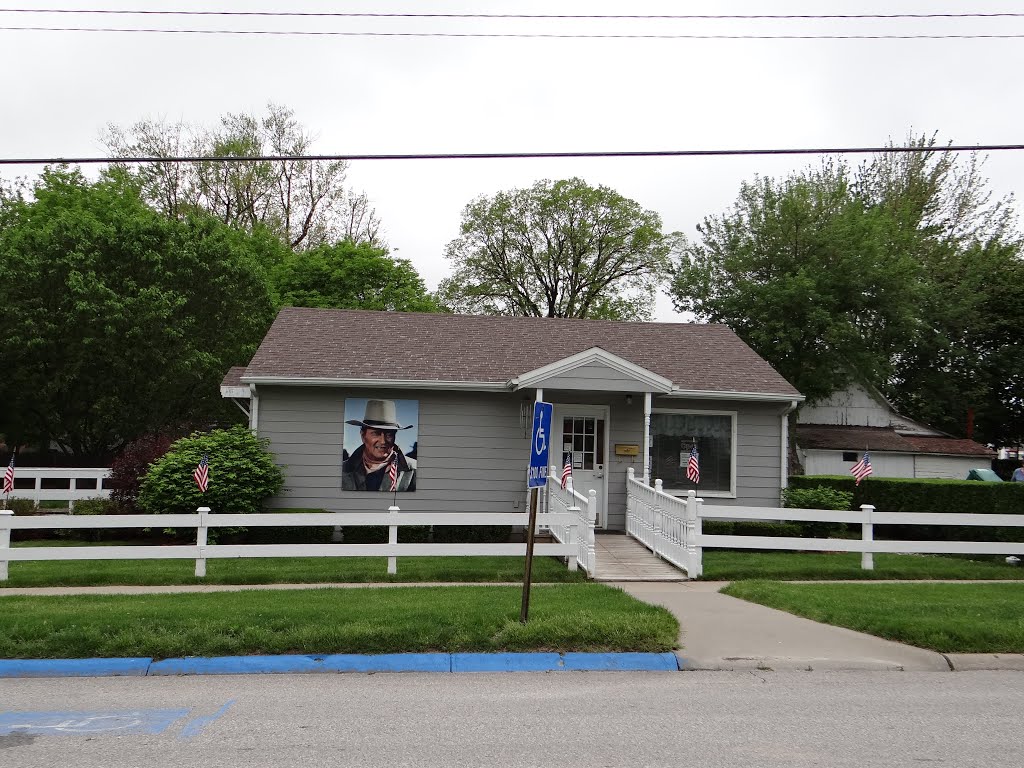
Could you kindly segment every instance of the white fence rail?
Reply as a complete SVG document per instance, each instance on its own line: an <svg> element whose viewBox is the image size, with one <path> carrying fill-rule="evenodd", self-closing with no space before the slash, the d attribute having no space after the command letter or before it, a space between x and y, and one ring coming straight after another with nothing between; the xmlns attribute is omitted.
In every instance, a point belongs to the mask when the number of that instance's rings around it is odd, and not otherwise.
<svg viewBox="0 0 1024 768"><path fill-rule="evenodd" d="M873 553L982 554L1000 555L1018 555L1024 552L1024 515L951 513L877 512L873 505L862 505L859 510L848 511L707 505L691 489L684 500L663 492L660 481L652 488L635 479L631 469L627 481L627 532L660 556L685 570L691 579L702 575L702 554L705 547L718 548L802 551L861 552L861 569L873 570ZM852 539L719 535L702 533L703 520L786 521L861 524L861 539ZM1018 542L877 540L873 537L875 525L916 525L1021 528Z"/></svg>
<svg viewBox="0 0 1024 768"><path fill-rule="evenodd" d="M557 467L552 466L542 496L542 514L538 515L538 525L547 527L555 539L564 544L576 546L576 559L579 565L591 578L596 574L596 547L595 538L597 506L596 491L590 490L588 496L583 496L570 487L562 489ZM554 522L553 514L566 516L573 521L571 525Z"/></svg>
<svg viewBox="0 0 1024 768"><path fill-rule="evenodd" d="M134 559L187 559L196 561L196 577L206 575L206 560L211 558L388 556L388 573L395 573L398 556L526 556L526 543L398 543L397 530L399 526L488 525L529 525L528 513L402 513L396 506L383 513L358 513L216 514L203 507L195 514L159 515L44 515L18 516L9 511L0 511L0 581L8 579L8 561ZM38 530L108 528L166 528L197 528L196 544L151 546L10 547L10 530ZM378 544L305 544L227 545L207 544L207 532L212 527L339 526L389 526L389 542ZM565 557L570 571L577 567L579 517L570 513L549 513L544 517L547 524L566 528L568 542L535 543L535 555Z"/></svg>
<svg viewBox="0 0 1024 768"><path fill-rule="evenodd" d="M75 501L90 498L109 498L111 492L103 487L103 483L110 475L110 468L73 468L25 467L17 466L15 474L15 487L10 496L14 498L27 498L36 502L45 501L67 501L69 510L73 509ZM33 488L21 487L27 480L33 481ZM56 485L60 487L43 487Z"/></svg>

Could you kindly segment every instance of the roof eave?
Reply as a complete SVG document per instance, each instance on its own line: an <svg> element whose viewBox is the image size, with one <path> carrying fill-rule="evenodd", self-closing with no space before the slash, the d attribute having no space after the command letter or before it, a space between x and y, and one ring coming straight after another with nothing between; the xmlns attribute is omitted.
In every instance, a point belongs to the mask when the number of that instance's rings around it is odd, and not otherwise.
<svg viewBox="0 0 1024 768"><path fill-rule="evenodd" d="M693 390L675 389L665 395L668 397L680 399L704 399L731 400L755 402L801 402L805 401L805 396L797 394L734 391L712 390Z"/></svg>
<svg viewBox="0 0 1024 768"><path fill-rule="evenodd" d="M508 391L508 386L503 382L418 380L396 379L369 379L322 377L274 376L254 376L243 376L242 381L247 384L281 386L344 387L364 387L371 386L379 388L408 389L430 389L476 391Z"/></svg>

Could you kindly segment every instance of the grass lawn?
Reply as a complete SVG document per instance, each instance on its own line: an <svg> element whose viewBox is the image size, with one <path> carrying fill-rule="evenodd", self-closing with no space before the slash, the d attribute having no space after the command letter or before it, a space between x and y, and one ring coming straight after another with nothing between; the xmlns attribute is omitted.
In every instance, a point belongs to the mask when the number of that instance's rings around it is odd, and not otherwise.
<svg viewBox="0 0 1024 768"><path fill-rule="evenodd" d="M396 575L387 575L387 557L356 557L312 558L271 558L207 559L207 577L198 580L194 575L194 560L103 560L10 562L9 579L0 583L0 595L4 587L213 584L326 583L419 582L519 582L523 581L524 557L399 557ZM552 558L540 557L533 560L532 579L536 582L581 582L587 580L583 571L569 572L564 564ZM78 542L33 541L21 543L14 546L76 546ZM117 542L101 542L108 546Z"/></svg>
<svg viewBox="0 0 1024 768"><path fill-rule="evenodd" d="M773 582L748 581L731 584L722 591L727 594L822 622L941 652L978 653L1024 653L1024 584L789 584Z"/></svg>
<svg viewBox="0 0 1024 768"><path fill-rule="evenodd" d="M675 617L665 609L645 604L619 590L599 584L536 585L531 592L530 619L525 626L519 623L521 588L501 586L318 589L185 594L42 597L0 596L0 658L169 657L295 653L299 654L498 651L670 651L675 645L679 630Z"/></svg>
<svg viewBox="0 0 1024 768"><path fill-rule="evenodd" d="M879 553L874 556L874 570L861 570L859 553L821 553L708 550L703 551L703 579L712 581L771 580L960 580L997 580L1024 579L1024 567L1008 565L1000 561L975 561L952 557L928 555L906 555Z"/></svg>

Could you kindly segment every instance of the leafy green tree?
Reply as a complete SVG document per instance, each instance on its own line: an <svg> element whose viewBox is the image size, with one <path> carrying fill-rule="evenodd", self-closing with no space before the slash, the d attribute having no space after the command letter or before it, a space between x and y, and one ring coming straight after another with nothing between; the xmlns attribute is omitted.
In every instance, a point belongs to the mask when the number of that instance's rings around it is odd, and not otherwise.
<svg viewBox="0 0 1024 768"><path fill-rule="evenodd" d="M266 227L292 249L301 250L344 239L383 245L381 223L365 194L353 192L345 186L347 162L292 159L221 162L208 160L186 163L172 162L173 157L295 157L311 154L313 138L295 118L292 109L270 103L265 116L226 113L215 128L145 119L127 129L111 124L102 138L111 154L117 157L150 157L168 159L120 167L137 181L147 202L170 217L181 218L195 211L205 211L232 227L250 231L259 226Z"/></svg>
<svg viewBox="0 0 1024 768"><path fill-rule="evenodd" d="M203 433L194 433L173 443L165 454L151 465L142 482L137 502L142 509L154 514L192 513L200 506L209 506L214 512L249 514L260 513L265 500L282 490L284 481L283 474L269 450L269 440L257 437L246 427L240 425L229 429L217 429ZM208 459L208 487L206 493L200 492L192 474L205 455Z"/></svg>
<svg viewBox="0 0 1024 768"><path fill-rule="evenodd" d="M270 323L273 309L265 275L281 247L273 238L234 231L206 215L192 214L180 221L167 218L143 203L137 188L121 176L90 183L77 171L64 168L46 170L35 188L34 200L8 199L0 230L0 351L4 374L0 379L0 430L13 444L55 441L63 451L85 461L104 461L125 442L169 424L215 419L225 411L217 385L228 366L247 362Z"/></svg>
<svg viewBox="0 0 1024 768"><path fill-rule="evenodd" d="M438 292L441 302L455 311L469 313L587 318L650 319L654 293L667 271L675 237L662 233L661 217L605 186L593 187L578 178L556 181L539 181L529 188L514 190L474 200L462 211L461 236L448 245L447 256L456 268L452 277L442 282Z"/></svg>
<svg viewBox="0 0 1024 768"><path fill-rule="evenodd" d="M439 312L436 300L429 294L421 278L408 260L392 258L385 249L367 244L345 241L332 245L325 245L287 257L273 272L273 286L281 306L293 306L423 312Z"/></svg>
<svg viewBox="0 0 1024 768"><path fill-rule="evenodd" d="M764 178L743 185L732 211L707 218L699 228L700 241L686 247L676 267L671 291L678 309L695 312L699 319L726 323L813 401L860 378L882 390L904 414L958 435L965 435L968 407L975 410L978 439L1013 443L1024 438L1024 404L1019 394L1024 373L1018 329L1024 324L1021 242L1009 200L992 200L977 156L958 156L937 146L934 137L911 137L907 142L916 152L882 152L853 171L841 160L827 160L819 170L806 170L779 182Z"/></svg>
<svg viewBox="0 0 1024 768"><path fill-rule="evenodd" d="M724 215L707 217L698 228L702 242L687 245L676 267L671 288L677 310L695 313L700 320L726 324L811 400L824 397L847 384L854 372L873 381L884 380L890 374L892 349L901 349L915 333L916 293L920 269L912 257L889 250L891 228L885 217L869 209L852 195L847 171L842 165L826 164L819 170L799 173L781 182L765 179L743 184L733 209Z"/></svg>

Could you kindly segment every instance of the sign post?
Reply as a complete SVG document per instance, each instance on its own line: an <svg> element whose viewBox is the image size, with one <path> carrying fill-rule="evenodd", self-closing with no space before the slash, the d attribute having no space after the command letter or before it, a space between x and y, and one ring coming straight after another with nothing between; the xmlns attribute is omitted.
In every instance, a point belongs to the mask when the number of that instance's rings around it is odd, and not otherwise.
<svg viewBox="0 0 1024 768"><path fill-rule="evenodd" d="M529 603L538 501L538 489L547 484L549 447L551 437L552 403L535 402L528 477L528 488L530 492L530 504L525 567L520 622L525 624L528 619Z"/></svg>

